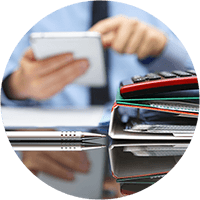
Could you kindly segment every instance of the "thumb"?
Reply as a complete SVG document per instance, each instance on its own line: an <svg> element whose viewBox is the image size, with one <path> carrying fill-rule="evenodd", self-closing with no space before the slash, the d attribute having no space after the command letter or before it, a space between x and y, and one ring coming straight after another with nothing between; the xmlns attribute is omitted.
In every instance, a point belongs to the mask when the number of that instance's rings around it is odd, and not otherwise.
<svg viewBox="0 0 200 200"><path fill-rule="evenodd" d="M36 61L33 51L31 48L28 48L24 55L24 59L25 58L29 60Z"/></svg>

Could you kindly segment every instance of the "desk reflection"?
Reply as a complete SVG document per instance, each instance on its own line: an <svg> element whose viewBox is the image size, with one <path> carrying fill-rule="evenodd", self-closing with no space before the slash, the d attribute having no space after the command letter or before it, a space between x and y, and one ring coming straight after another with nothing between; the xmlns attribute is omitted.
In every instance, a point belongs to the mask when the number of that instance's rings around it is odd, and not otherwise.
<svg viewBox="0 0 200 200"><path fill-rule="evenodd" d="M189 145L189 141L179 142L152 142L148 141L144 142L138 141L113 140L108 136L102 138L83 141L49 141L51 142L37 141L33 142L27 141L9 141L14 149L21 153L21 160L26 167L40 180L51 187L63 193L76 197L87 199L114 199L130 195L141 191L147 188L166 176L169 171L175 166L187 149Z"/></svg>

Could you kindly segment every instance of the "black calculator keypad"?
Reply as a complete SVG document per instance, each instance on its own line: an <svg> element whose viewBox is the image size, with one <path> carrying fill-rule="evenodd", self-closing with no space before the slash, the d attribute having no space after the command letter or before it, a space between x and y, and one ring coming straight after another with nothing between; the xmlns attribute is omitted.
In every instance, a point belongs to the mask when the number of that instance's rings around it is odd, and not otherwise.
<svg viewBox="0 0 200 200"><path fill-rule="evenodd" d="M140 96L146 96L155 94L159 93L175 91L179 90L198 89L198 83L196 74L194 70L191 70L185 71L176 70L172 72L162 71L158 73L150 73L145 76L135 76L128 80L122 81L120 85L120 94L121 94L123 98L132 98Z"/></svg>

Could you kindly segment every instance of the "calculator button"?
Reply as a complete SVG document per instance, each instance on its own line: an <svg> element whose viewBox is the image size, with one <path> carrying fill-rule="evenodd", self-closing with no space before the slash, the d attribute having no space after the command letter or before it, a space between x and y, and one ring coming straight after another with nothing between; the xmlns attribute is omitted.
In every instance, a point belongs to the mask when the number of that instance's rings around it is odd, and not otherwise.
<svg viewBox="0 0 200 200"><path fill-rule="evenodd" d="M177 76L176 75L166 71L162 71L162 72L157 73L165 78L176 78Z"/></svg>
<svg viewBox="0 0 200 200"><path fill-rule="evenodd" d="M148 80L157 80L162 78L158 75L153 73L150 73L145 76Z"/></svg>
<svg viewBox="0 0 200 200"><path fill-rule="evenodd" d="M134 76L133 78L132 76L132 81L135 83L143 82L146 81L146 78L141 76Z"/></svg>
<svg viewBox="0 0 200 200"><path fill-rule="evenodd" d="M196 74L195 70L187 70L186 72L190 73L191 74L196 76Z"/></svg>
<svg viewBox="0 0 200 200"><path fill-rule="evenodd" d="M125 80L120 83L121 86L124 86L133 84L133 82L130 78L129 80Z"/></svg>
<svg viewBox="0 0 200 200"><path fill-rule="evenodd" d="M188 73L188 72L176 70L176 71L171 72L181 77L185 77L192 76L192 74Z"/></svg>

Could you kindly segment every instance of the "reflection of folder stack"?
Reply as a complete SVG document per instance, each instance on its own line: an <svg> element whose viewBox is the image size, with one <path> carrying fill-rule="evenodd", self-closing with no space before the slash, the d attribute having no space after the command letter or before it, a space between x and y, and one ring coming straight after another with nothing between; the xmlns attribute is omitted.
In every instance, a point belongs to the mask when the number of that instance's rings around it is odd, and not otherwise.
<svg viewBox="0 0 200 200"><path fill-rule="evenodd" d="M168 172L176 163L182 155L181 151L185 151L187 147L187 144L170 143L166 145L161 143L141 143L133 144L114 144L110 149L110 155L113 162L113 175L117 178L123 179L128 178L133 178L153 175L158 174L163 174ZM162 152L162 151L167 148L171 150L168 150L168 155ZM177 151L177 148L181 148L181 150ZM155 150L146 150L149 148Z"/></svg>
<svg viewBox="0 0 200 200"><path fill-rule="evenodd" d="M115 142L110 146L109 151L111 166L112 174L117 180L123 187L121 187L123 193L128 193L128 191L131 193L137 192L137 189L140 190L152 185L166 175L175 165L179 160L187 148L189 143L183 142L174 142L164 143L163 141L159 142L142 142L132 143L127 141L122 143Z"/></svg>

